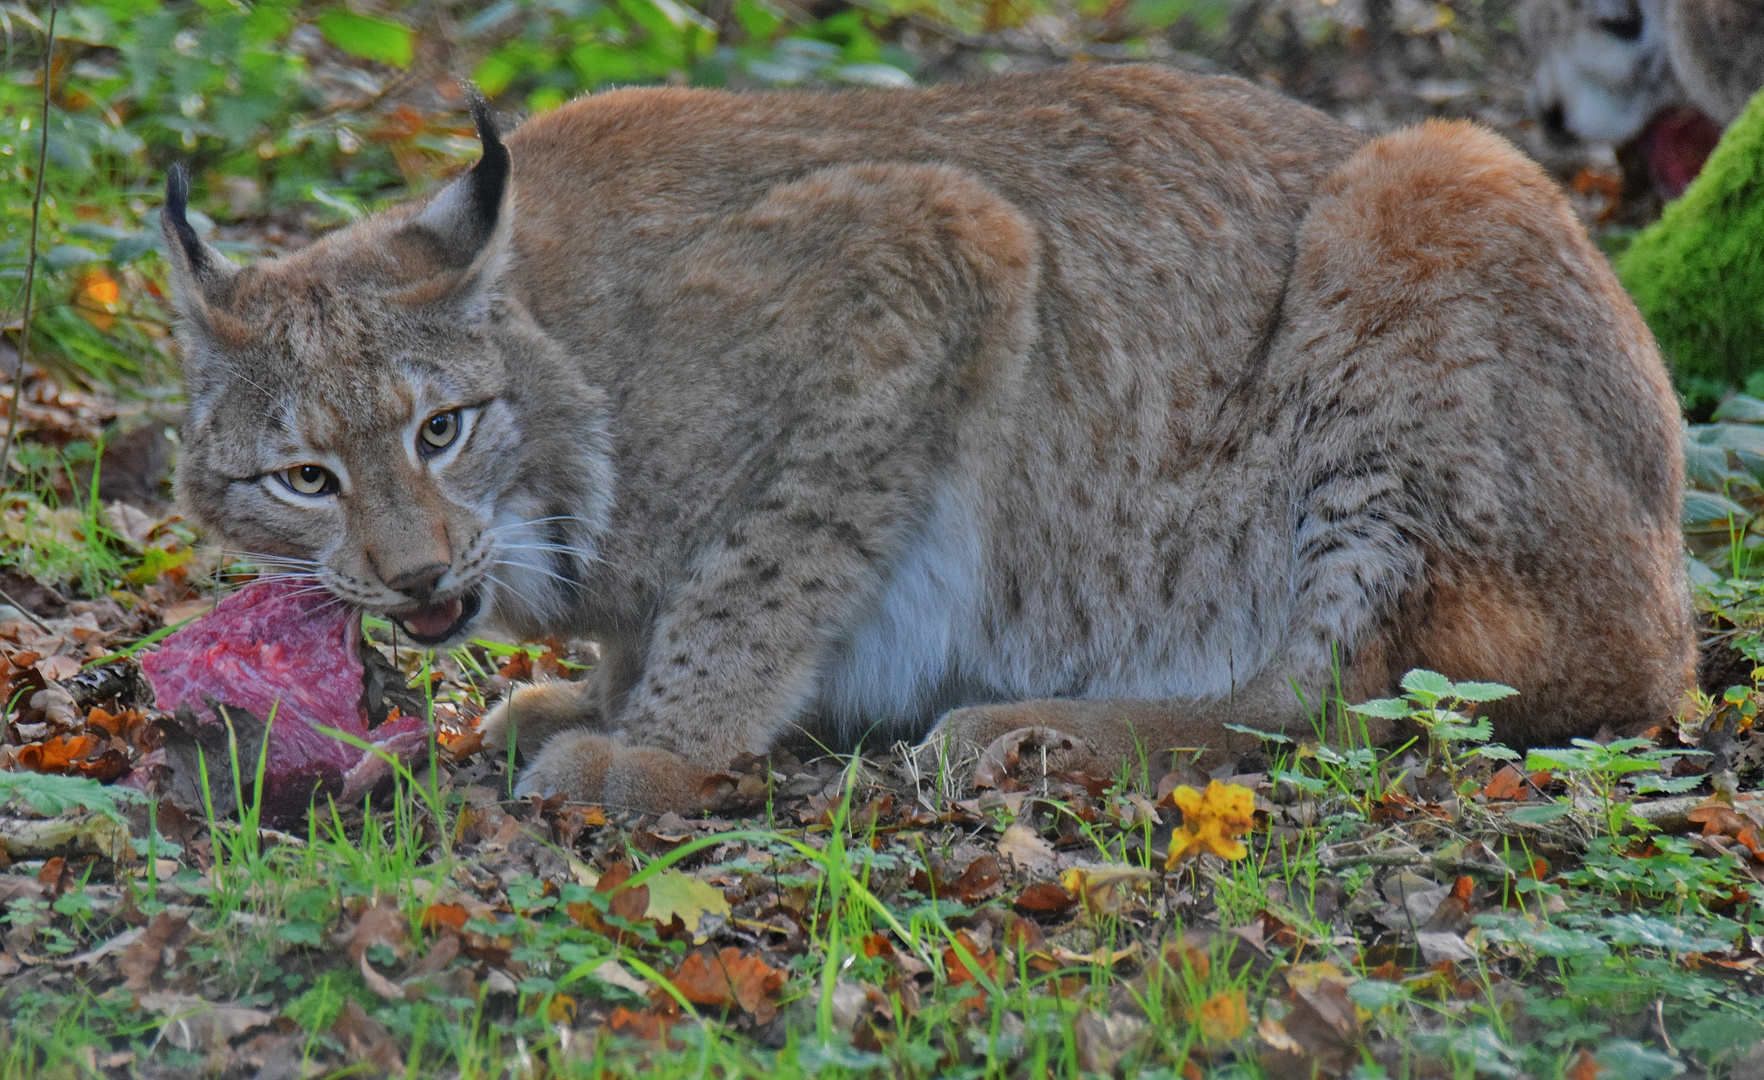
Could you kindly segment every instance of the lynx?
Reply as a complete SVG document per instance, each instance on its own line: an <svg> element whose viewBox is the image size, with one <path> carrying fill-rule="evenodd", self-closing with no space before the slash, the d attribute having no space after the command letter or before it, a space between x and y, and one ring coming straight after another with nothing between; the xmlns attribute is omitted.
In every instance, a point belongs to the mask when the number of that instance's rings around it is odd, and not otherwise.
<svg viewBox="0 0 1764 1080"><path fill-rule="evenodd" d="M1493 711L1498 736L1516 747L1660 721L1689 683L1693 650L1679 531L1681 461L1676 403L1649 333L1551 180L1498 137L1468 124L1435 122L1374 139L1246 82L1120 65L913 90L743 94L666 87L602 92L525 122L504 141L479 101L480 162L432 199L375 215L286 258L239 269L190 231L176 174L165 206L190 405L177 481L184 506L218 537L310 572L342 601L390 614L416 642L441 646L484 630L587 637L603 649L591 678L522 687L485 722L528 760L519 789L654 811L697 807L719 769L807 732L831 745L929 737L953 763L1023 726L1060 730L1100 762L1180 748L1228 751L1226 724L1309 730L1324 699L1384 696L1411 667L1509 682L1523 692Z"/></svg>
<svg viewBox="0 0 1764 1080"><path fill-rule="evenodd" d="M1527 0L1520 14L1525 37L1539 56L1531 91L1532 108L1552 138L1614 145L1624 143L1642 133L1656 116L1675 107L1694 107L1718 129L1732 122L1764 83L1764 3L1759 0Z"/></svg>

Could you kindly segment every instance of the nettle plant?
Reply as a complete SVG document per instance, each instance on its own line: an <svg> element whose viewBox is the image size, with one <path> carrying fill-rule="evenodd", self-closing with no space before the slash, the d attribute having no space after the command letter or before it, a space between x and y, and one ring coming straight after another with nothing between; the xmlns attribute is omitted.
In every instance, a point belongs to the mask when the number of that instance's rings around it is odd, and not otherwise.
<svg viewBox="0 0 1764 1080"><path fill-rule="evenodd" d="M1486 717L1474 717L1475 706L1515 696L1519 691L1502 684L1485 682L1454 682L1437 672L1415 668L1400 681L1404 697L1379 699L1348 707L1351 712L1364 716L1415 723L1426 737L1426 760L1429 769L1442 769L1456 788L1463 789L1462 769L1466 764L1478 758L1497 761L1518 760L1519 753L1492 741L1492 725Z"/></svg>
<svg viewBox="0 0 1764 1080"><path fill-rule="evenodd" d="M1608 836L1616 837L1629 827L1644 832L1654 827L1634 812L1631 803L1624 797L1623 788L1626 784L1635 794L1680 793L1693 789L1706 779L1705 775L1673 776L1665 772L1677 759L1688 756L1708 756L1708 751L1658 748L1652 740L1638 737L1615 740L1605 745L1585 738L1573 739L1569 748L1531 750L1525 761L1526 769L1553 771L1569 782L1570 797L1553 805L1514 813L1514 819L1535 823L1566 815L1582 797L1595 806Z"/></svg>

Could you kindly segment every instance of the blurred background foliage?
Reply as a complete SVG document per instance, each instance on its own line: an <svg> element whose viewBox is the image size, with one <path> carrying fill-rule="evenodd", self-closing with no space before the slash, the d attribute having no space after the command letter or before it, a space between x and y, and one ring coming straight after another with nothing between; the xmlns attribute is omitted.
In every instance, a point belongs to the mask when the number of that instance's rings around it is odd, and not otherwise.
<svg viewBox="0 0 1764 1080"><path fill-rule="evenodd" d="M457 83L474 78L510 122L610 85L662 84L756 88L795 86L898 87L1077 60L1150 59L1256 77L1373 129L1432 113L1474 115L1510 127L1520 115L1516 82L1483 75L1520 68L1508 0L663 0L324 0L91 0L57 10L50 78L48 161L33 328L34 360L71 385L159 399L177 393L157 245L156 211L167 165L185 160L195 173L195 222L225 249L245 256L297 248L324 231L418 191L470 162L477 148ZM7 74L0 86L0 318L0 374L14 370L41 117L47 5L0 4Z"/></svg>

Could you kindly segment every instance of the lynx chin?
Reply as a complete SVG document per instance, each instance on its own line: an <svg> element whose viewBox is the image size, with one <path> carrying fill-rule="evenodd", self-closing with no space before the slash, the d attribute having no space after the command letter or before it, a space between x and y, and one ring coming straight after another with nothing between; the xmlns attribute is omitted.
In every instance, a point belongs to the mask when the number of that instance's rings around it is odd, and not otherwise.
<svg viewBox="0 0 1764 1080"><path fill-rule="evenodd" d="M757 94L642 88L595 94L528 122L501 141L486 105L475 102L482 160L432 199L375 215L287 258L241 268L201 242L185 221L185 181L173 174L165 214L190 403L177 486L188 513L228 543L308 571L341 600L395 617L418 642L442 644L488 629L597 639L604 659L589 679L521 688L486 721L526 756L521 789L653 810L698 806L714 771L807 732L832 743L930 737L959 761L1007 731L1034 724L1075 734L1098 758L1246 744L1221 725L1308 726L1325 699L1384 696L1410 667L1512 684L1522 693L1492 709L1498 737L1517 747L1662 720L1691 680L1693 645L1679 530L1681 467L1676 402L1648 331L1552 182L1500 138L1467 123L1433 123L1374 139L1243 81L1118 65L916 90Z"/></svg>

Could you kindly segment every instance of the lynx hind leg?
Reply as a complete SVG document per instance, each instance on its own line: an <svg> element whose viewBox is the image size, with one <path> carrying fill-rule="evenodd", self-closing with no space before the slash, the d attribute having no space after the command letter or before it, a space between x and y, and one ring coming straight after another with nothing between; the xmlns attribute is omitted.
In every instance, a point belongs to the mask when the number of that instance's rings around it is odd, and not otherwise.
<svg viewBox="0 0 1764 1080"><path fill-rule="evenodd" d="M1334 743L1368 736L1381 743L1393 733L1379 720L1370 731L1347 733L1331 727L1338 712L1329 705L1331 678L1318 672L1297 682L1286 674L1269 671L1225 698L1198 700L1066 699L1033 700L955 709L944 717L926 742L935 756L951 766L970 767L998 738L1021 728L1040 727L1071 735L1082 741L1082 749L1060 751L1049 759L1049 769L1077 769L1097 776L1114 775L1124 768L1133 776L1145 770L1154 781L1177 762L1192 763L1209 770L1260 744L1255 736L1227 729L1232 725L1305 737L1317 734Z"/></svg>
<svg viewBox="0 0 1764 1080"><path fill-rule="evenodd" d="M1694 650L1679 530L1682 467L1676 399L1647 329L1552 180L1503 140L1468 123L1433 122L1372 141L1326 181L1304 225L1267 378L1301 400L1308 422L1294 457L1298 618L1312 618L1314 637L1359 600L1370 608L1361 633L1339 633L1362 691L1388 692L1408 668L1427 667L1453 678L1507 682L1521 695L1490 710L1499 739L1518 747L1664 720L1690 680ZM1401 574L1369 584L1360 562L1332 575L1327 564L1370 534L1383 528L1420 559ZM1376 521L1349 512L1355 505L1376 507Z"/></svg>
<svg viewBox="0 0 1764 1080"><path fill-rule="evenodd" d="M574 729L598 729L603 719L601 693L593 680L581 681L548 681L518 686L480 721L480 732L490 753L506 753L511 738L521 758L529 762L535 760L541 749L554 735Z"/></svg>

